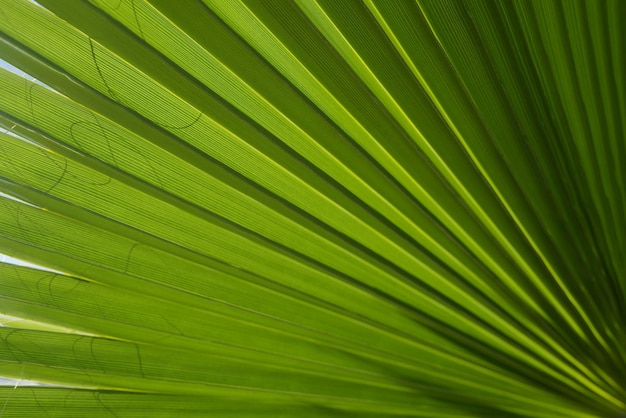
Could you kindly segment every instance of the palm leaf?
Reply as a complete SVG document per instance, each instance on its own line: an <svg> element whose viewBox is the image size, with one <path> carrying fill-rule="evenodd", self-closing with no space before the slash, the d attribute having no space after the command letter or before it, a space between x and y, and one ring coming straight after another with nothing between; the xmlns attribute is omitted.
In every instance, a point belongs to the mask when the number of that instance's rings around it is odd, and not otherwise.
<svg viewBox="0 0 626 418"><path fill-rule="evenodd" d="M0 386L1 416L282 416L549 417L613 417L626 411L624 327L626 209L624 187L626 96L623 73L626 3L619 1L362 1L304 0L291 1L41 0L0 0L0 56L35 77L33 81L0 68L0 192L0 252L50 269L0 264L0 313L17 318L0 329L0 376L45 383L45 386Z"/></svg>

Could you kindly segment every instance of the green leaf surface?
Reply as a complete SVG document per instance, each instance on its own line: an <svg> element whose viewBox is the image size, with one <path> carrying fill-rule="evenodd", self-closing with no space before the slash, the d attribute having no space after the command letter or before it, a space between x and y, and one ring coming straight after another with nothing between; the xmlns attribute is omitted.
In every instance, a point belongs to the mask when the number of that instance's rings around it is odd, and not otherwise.
<svg viewBox="0 0 626 418"><path fill-rule="evenodd" d="M626 412L625 344L626 248L625 144L626 94L623 72L626 7L624 1L284 0L204 1L131 0L0 0L0 56L38 80L32 81L0 68L0 171L0 239L0 252L55 270L48 272L0 263L0 314L18 318L0 327L0 375L18 379L16 387L0 387L0 416L4 416L470 417L616 417ZM52 383L55 387L20 387L19 379Z"/></svg>

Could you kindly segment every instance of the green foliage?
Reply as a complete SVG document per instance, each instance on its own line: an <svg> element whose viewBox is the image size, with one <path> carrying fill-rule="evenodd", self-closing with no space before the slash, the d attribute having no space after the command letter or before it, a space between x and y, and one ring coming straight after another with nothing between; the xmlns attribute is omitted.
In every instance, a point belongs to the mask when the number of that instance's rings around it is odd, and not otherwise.
<svg viewBox="0 0 626 418"><path fill-rule="evenodd" d="M45 84L0 69L0 147L0 191L20 200L0 196L0 252L52 269L57 273L0 263L0 313L24 319L0 328L0 376L39 381L56 386L0 388L0 417L196 416L277 417L615 417L626 410L626 173L625 1L619 0L243 0L39 0L0 0L0 56Z"/></svg>

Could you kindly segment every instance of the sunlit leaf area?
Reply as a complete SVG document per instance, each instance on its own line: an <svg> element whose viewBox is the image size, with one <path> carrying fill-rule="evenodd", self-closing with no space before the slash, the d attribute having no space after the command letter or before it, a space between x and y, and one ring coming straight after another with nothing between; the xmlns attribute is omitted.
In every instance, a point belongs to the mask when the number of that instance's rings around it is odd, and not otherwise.
<svg viewBox="0 0 626 418"><path fill-rule="evenodd" d="M26 417L449 418L619 418L626 415L626 0L86 0L0 0L0 119L0 418Z"/></svg>

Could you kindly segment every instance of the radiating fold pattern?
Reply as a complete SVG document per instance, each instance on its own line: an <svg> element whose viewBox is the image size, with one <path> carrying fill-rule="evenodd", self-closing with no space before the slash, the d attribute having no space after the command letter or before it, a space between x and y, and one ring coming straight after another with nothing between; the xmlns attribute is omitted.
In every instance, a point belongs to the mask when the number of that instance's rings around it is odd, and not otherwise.
<svg viewBox="0 0 626 418"><path fill-rule="evenodd" d="M615 417L626 411L624 311L626 290L625 144L626 94L623 74L626 4L620 1L482 1L182 0L56 1L0 0L0 56L40 81L32 81L0 68L0 125L11 133L0 133L0 191L20 200L0 196L0 252L50 268L53 272L0 264L0 313L29 320L0 328L0 376L52 383L54 387L0 387L1 416L139 416L340 417Z"/></svg>

